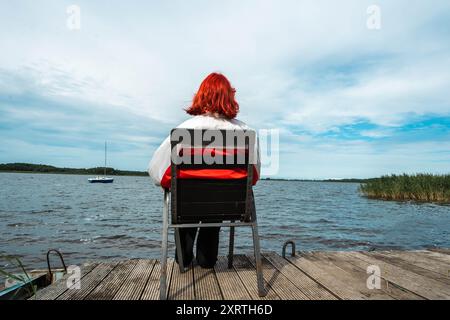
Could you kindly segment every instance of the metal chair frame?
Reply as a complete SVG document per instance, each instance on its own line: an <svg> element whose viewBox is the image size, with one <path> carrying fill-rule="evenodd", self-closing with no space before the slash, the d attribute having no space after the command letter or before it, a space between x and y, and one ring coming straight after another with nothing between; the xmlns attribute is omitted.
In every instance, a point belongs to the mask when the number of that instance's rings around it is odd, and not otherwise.
<svg viewBox="0 0 450 320"><path fill-rule="evenodd" d="M224 227L230 227L228 258L228 268L232 269L233 263L235 227L252 227L253 246L255 259L258 291L258 295L262 297L266 295L262 270L262 267L256 210L252 191L253 169L253 165L246 155L245 163L238 165L247 170L247 176L245 186L245 211L235 215L224 215L222 222L208 222L208 218L203 216L202 221L198 223L184 223L177 206L178 195L180 186L178 176L179 169L187 168L191 169L200 168L225 168L236 167L236 165L212 164L176 164L171 159L171 190L164 189L163 223L162 234L161 270L160 281L160 300L165 300L167 297L167 273L168 239L169 229L174 229L175 238L175 242L177 249L177 256L180 272L186 272L183 260L179 232L180 228ZM171 130L171 146L173 151L181 142L178 138L174 138L174 134L178 129ZM188 131L191 137L202 130L202 138L205 130L181 129ZM252 147L250 139L245 139L245 150L248 151ZM253 135L253 143L255 143L254 132L242 131L246 134ZM207 146L209 141L201 141L201 147ZM227 134L227 130L215 130L216 132L220 131L223 136ZM200 146L190 142L189 146L194 148ZM169 215L171 212L171 221L169 224ZM217 221L217 216L213 220Z"/></svg>

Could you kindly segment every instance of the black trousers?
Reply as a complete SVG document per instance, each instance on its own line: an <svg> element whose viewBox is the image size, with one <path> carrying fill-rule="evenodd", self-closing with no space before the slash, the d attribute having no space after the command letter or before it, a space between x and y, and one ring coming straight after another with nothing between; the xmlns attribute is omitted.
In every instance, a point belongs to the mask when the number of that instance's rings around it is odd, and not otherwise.
<svg viewBox="0 0 450 320"><path fill-rule="evenodd" d="M206 227L202 228L199 228L197 239L196 255L196 259L199 265L204 268L212 268L216 263L218 254L219 238L220 227ZM180 228L179 230L181 247L181 251L183 259L183 265L187 266L193 261L193 250L195 239L197 232L197 228ZM175 251L175 259L178 263L177 253Z"/></svg>

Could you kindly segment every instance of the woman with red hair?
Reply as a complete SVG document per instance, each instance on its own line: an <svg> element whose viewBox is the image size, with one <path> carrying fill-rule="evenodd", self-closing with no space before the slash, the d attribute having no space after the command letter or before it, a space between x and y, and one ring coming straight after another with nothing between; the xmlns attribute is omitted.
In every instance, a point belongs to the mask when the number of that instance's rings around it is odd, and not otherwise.
<svg viewBox="0 0 450 320"><path fill-rule="evenodd" d="M229 81L224 75L217 73L212 73L204 79L193 99L191 106L185 110L192 117L178 126L178 128L195 129L249 130L251 130L246 124L239 120L235 119L239 111L239 106L235 99L235 94L236 90L232 87ZM220 228L214 227L209 228L200 228L199 234L197 240L196 259L200 266L206 268L210 268L214 266L217 260ZM155 152L149 165L148 172L155 184L166 189L170 189L170 167L171 163L170 158L171 154L170 137L168 137ZM193 258L193 248L195 237L197 232L197 228L181 228L180 235L182 254L184 265L189 265ZM203 179L237 179L244 178L241 173L230 170L221 170L217 173L213 170L211 170L208 177L204 177L204 172L196 178ZM257 163L254 167L254 184L259 178L260 165L258 145L256 142L255 147L255 154L258 156ZM195 172L188 175L190 179L196 179Z"/></svg>

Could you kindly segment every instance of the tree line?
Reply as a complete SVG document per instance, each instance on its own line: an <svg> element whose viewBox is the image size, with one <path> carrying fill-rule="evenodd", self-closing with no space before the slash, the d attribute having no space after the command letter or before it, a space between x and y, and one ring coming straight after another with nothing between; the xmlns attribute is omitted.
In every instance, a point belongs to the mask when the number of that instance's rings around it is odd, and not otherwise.
<svg viewBox="0 0 450 320"><path fill-rule="evenodd" d="M61 168L49 165L41 164L19 163L8 163L6 164L0 164L0 171L13 172L47 173L75 174L98 175L104 175L104 167L86 168ZM106 175L116 175L139 176L147 176L149 173L142 171L137 171L117 170L107 166L106 171Z"/></svg>

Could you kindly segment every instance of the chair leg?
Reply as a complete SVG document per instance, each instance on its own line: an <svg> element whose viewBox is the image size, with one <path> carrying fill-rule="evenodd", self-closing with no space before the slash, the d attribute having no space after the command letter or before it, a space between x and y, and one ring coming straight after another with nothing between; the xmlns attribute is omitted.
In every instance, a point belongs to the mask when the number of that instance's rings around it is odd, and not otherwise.
<svg viewBox="0 0 450 320"><path fill-rule="evenodd" d="M165 189L164 197L163 218L162 241L162 253L161 262L160 285L160 300L167 300L167 264L168 242L168 222L169 192Z"/></svg>
<svg viewBox="0 0 450 320"><path fill-rule="evenodd" d="M266 296L266 292L264 286L264 281L262 268L262 264L260 250L259 236L258 231L257 222L255 221L252 226L252 233L253 237L254 251L256 266L257 279L258 293L259 296L262 297Z"/></svg>
<svg viewBox="0 0 450 320"><path fill-rule="evenodd" d="M180 235L179 228L175 228L175 241L177 254L177 258L179 267L181 273L184 273L185 271L184 263L183 260L183 256L182 252Z"/></svg>
<svg viewBox="0 0 450 320"><path fill-rule="evenodd" d="M230 270L233 266L234 247L234 241L235 227L233 226L231 227L230 227L229 246L228 263L228 267ZM233 220L232 222L234 222Z"/></svg>

